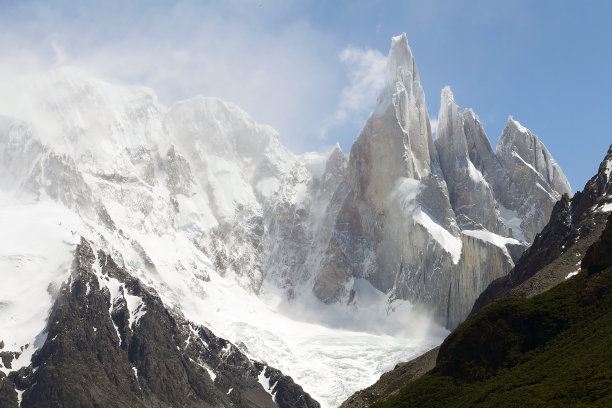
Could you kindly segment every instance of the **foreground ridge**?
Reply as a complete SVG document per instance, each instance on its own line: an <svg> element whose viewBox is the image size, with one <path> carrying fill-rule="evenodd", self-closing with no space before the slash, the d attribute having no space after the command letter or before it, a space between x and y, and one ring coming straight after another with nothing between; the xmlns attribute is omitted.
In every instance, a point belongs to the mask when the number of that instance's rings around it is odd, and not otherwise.
<svg viewBox="0 0 612 408"><path fill-rule="evenodd" d="M5 407L18 406L18 398L22 407L74 404L124 407L184 406L217 407L291 407L316 408L320 406L287 376L264 364L249 359L234 345L216 336L205 327L193 324L174 311L167 310L155 292L145 287L115 263L111 257L100 251L96 256L91 246L85 239L76 247L73 271L69 281L63 284L51 312L43 343L33 357L31 365L1 376L3 393L0 400L6 401ZM3 353L4 366L10 370L12 356ZM6 384L12 381L15 385L14 390Z"/></svg>

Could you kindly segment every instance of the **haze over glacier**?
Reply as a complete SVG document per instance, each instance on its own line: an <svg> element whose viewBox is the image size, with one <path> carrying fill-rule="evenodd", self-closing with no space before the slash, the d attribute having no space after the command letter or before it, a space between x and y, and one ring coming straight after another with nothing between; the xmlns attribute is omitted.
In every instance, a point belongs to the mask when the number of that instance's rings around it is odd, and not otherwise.
<svg viewBox="0 0 612 408"><path fill-rule="evenodd" d="M5 284L0 291L0 338L11 351L30 344L17 363L27 366L34 349L46 340L43 326L59 284L68 277L74 246L84 237L122 263L132 275L157 291L167 306L181 311L189 320L209 326L213 332L243 346L249 355L272 364L291 376L325 406L336 406L354 391L374 382L383 371L439 343L447 331L465 318L478 294L494 279L509 271L520 253L546 223L555 202L565 193L572 194L568 181L544 145L526 128L510 117L494 153L476 113L460 110L449 87L442 90L437 137L434 141L417 67L404 34L393 38L387 62L387 83L348 156L338 146L327 152L295 155L282 145L274 129L257 123L237 106L212 97L195 97L165 108L150 89L109 84L77 70L64 68L35 79L19 98L28 115L25 122L16 111L0 120L1 195L3 228L0 260ZM31 308L27 299L45 299L40 309Z"/></svg>

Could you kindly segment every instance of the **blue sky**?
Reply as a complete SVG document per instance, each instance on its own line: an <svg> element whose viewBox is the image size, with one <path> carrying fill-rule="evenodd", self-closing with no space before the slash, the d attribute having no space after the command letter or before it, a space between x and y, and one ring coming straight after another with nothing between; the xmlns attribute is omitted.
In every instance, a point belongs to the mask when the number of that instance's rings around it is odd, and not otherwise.
<svg viewBox="0 0 612 408"><path fill-rule="evenodd" d="M347 153L374 104L378 90L384 82L384 60L392 37L405 31L417 62L431 119L437 116L441 88L450 85L461 108L471 107L479 116L494 147L510 114L540 137L566 173L574 189L580 189L595 172L612 139L609 123L612 113L612 1L400 1L305 1L271 0L243 1L155 1L99 2L47 1L41 2L0 0L0 81L10 81L11 75L32 71L42 71L65 65L80 67L110 81L150 86L165 105L199 94L217 96L239 105L260 122L270 124L280 132L283 142L296 152L326 149L338 141Z"/></svg>

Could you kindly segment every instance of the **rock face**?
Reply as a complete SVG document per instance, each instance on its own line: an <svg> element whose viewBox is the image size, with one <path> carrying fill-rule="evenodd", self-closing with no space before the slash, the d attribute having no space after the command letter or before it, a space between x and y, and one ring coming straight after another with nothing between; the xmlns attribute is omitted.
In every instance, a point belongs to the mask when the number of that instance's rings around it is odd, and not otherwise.
<svg viewBox="0 0 612 408"><path fill-rule="evenodd" d="M514 120L509 120L495 154L476 115L470 110L461 112L449 88L442 91L437 140L433 141L429 118L416 64L405 35L393 38L387 65L388 82L347 158L338 147L325 154L294 155L284 148L273 129L259 124L234 105L212 98L196 97L167 108L160 106L151 90L119 88L68 70L60 71L48 80L36 98L60 131L52 132L18 121L4 120L0 137L7 187L58 200L91 222L107 226L110 231L121 231L122 240L136 251L147 269L154 268L142 236L183 236L203 251L219 274L235 277L246 290L258 293L265 281L282 288L290 299L309 290L325 303L348 303L355 298L354 279L365 279L392 299L406 299L432 310L439 322L451 328L465 317L473 301L488 283L511 269L522 245L529 242L546 221L556 199L571 191L563 174L540 141ZM185 268L185 260L175 267Z"/></svg>
<svg viewBox="0 0 612 408"><path fill-rule="evenodd" d="M388 60L388 84L379 97L376 107L351 149L346 176L332 199L332 203L341 203L327 247L315 277L314 292L324 302L350 302L354 293L352 286L355 278L364 278L382 292L423 305L432 310L441 323L452 328L464 319L479 293L493 280L507 274L525 246L544 225L555 201L564 193L572 194L569 184L548 152L537 138L514 120L510 119L495 154L476 115L470 110L461 112L449 88L442 90L437 139L433 140L423 92L415 62L405 36L393 38Z"/></svg>
<svg viewBox="0 0 612 408"><path fill-rule="evenodd" d="M507 275L493 282L489 286L478 298L474 305L471 314L475 313L494 300L508 296L532 296L546 290L564 280L569 273L579 270L580 262L575 263L585 256L585 251L599 236L605 225L608 215L612 210L612 145L600 166L597 174L587 182L582 192L577 192L571 199L565 194L555 205L548 224L536 237L532 245L521 257L512 271Z"/></svg>
<svg viewBox="0 0 612 408"><path fill-rule="evenodd" d="M247 358L236 346L214 335L205 327L195 325L174 312L168 311L156 294L145 287L115 263L111 257L101 252L95 255L89 243L84 240L77 248L71 279L61 287L59 296L51 312L43 346L33 355L32 365L10 373L8 378L14 382L14 387L22 392L21 405L29 407L78 405L83 406L149 407L168 406L218 407L293 407L314 408L320 406L288 377L277 371ZM258 378L263 375L268 379L268 389L264 389ZM17 406L16 394L12 402L2 406ZM2 377L1 382L3 391L7 379ZM7 399L11 394L3 392L2 398Z"/></svg>
<svg viewBox="0 0 612 408"><path fill-rule="evenodd" d="M481 170L487 169L487 175L492 174L489 178L495 180L501 172L493 166L497 164L495 156L488 155L490 148L484 152L479 152L478 148L485 149L490 145L482 127L471 111L467 111L462 115L449 87L445 87L442 92L440 109L438 117L438 128L435 143L439 156L444 176L449 192L449 198L459 225L461 229L484 229L503 236L508 236L508 231L501 218L493 187L485 178ZM479 166L473 165L474 160Z"/></svg>
<svg viewBox="0 0 612 408"><path fill-rule="evenodd" d="M581 262L581 269L585 269L592 273L597 272L612 265L612 213L608 217L607 224L598 240L593 245L589 247L584 257Z"/></svg>

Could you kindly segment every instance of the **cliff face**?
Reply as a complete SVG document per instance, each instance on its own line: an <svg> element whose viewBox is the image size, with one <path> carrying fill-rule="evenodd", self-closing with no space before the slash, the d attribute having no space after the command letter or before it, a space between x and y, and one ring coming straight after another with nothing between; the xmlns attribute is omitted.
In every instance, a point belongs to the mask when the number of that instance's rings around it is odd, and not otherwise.
<svg viewBox="0 0 612 408"><path fill-rule="evenodd" d="M388 84L379 97L375 108L351 149L346 173L331 201L337 213L330 216L334 228L319 263L314 263L314 293L325 302L351 302L353 298L352 286L355 278L365 278L376 288L394 298L407 299L433 310L438 321L452 328L464 319L476 298L489 283L507 273L526 245L543 226L556 200L563 193L572 193L567 181L541 141L511 118L495 154L477 117L471 110L461 112L448 86L442 91L437 136L434 142L416 64L404 35L393 39L388 59Z"/></svg>
<svg viewBox="0 0 612 408"><path fill-rule="evenodd" d="M491 151L481 152L490 145L487 137L476 118L467 111L462 115L459 107L455 102L451 89L447 87L442 90L440 111L438 117L438 128L435 143L439 155L444 177L449 190L449 198L459 225L461 229L485 229L499 235L508 236L508 230L501 217L495 195L494 184L490 184L482 173L485 168L488 174L496 183L499 176L494 169L486 169L496 163L496 157L485 154Z"/></svg>

